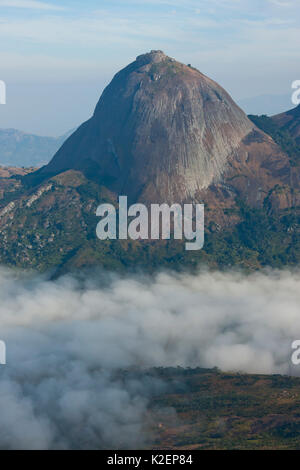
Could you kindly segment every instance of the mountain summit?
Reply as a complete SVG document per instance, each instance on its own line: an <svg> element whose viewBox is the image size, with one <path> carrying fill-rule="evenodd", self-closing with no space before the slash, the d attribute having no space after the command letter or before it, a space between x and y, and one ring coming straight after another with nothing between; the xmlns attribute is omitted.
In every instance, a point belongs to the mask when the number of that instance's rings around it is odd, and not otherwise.
<svg viewBox="0 0 300 470"><path fill-rule="evenodd" d="M279 118L279 125L266 116L252 116L251 121L219 85L192 67L182 64L167 56L160 50L141 55L116 75L101 96L92 118L80 126L62 146L47 166L24 176L7 174L0 176L0 263L43 270L59 268L59 272L96 265L112 269L173 267L196 266L202 262L211 266L226 266L239 265L252 269L266 265L277 266L300 263L300 159L298 155L298 109ZM99 221L95 211L101 202L117 205L119 195L127 195L130 203L203 203L205 207L205 246L198 252L187 252L180 240L99 240L96 235L96 227Z"/></svg>
<svg viewBox="0 0 300 470"><path fill-rule="evenodd" d="M152 51L137 57L135 61L119 72L104 91L96 107L93 117L82 125L65 143L47 166L40 172L45 175L53 175L69 169L81 170L109 187L118 193L126 194L131 199L177 202L192 198L201 190L205 189L213 182L219 181L224 171L229 157L239 146L243 138L249 134L255 126L234 102L227 92L216 83L192 67L182 64L167 56L161 51Z"/></svg>

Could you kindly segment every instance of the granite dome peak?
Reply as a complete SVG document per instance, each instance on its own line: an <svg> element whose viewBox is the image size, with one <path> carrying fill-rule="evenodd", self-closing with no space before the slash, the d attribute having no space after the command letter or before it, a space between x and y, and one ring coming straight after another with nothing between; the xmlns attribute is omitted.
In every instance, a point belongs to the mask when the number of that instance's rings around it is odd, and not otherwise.
<svg viewBox="0 0 300 470"><path fill-rule="evenodd" d="M159 50L153 50L148 53L139 55L135 61L116 74L102 94L91 119L84 123L66 142L57 153L49 164L39 172L43 175L53 175L69 169L84 171L103 183L115 192L125 194L132 200L179 201L195 198L196 194L221 178L230 157L237 149L244 138L253 130L255 126L221 86L194 68L169 57Z"/></svg>

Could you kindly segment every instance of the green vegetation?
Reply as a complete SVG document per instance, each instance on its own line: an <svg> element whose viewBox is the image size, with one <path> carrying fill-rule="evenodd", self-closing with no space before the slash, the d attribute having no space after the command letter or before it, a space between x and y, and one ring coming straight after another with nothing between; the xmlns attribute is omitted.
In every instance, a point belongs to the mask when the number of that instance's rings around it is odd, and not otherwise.
<svg viewBox="0 0 300 470"><path fill-rule="evenodd" d="M268 212L268 197L264 209L252 209L239 201L233 211L240 221L231 229L223 230L213 223L207 224L204 249L199 251L189 252L185 250L184 242L171 240L167 241L99 241L96 236L96 227L99 219L95 216L97 205L107 202L113 202L109 193L105 188L73 174L53 178L51 189L42 194L30 207L27 206L28 194L13 210L13 216L8 219L0 231L2 242L0 262L11 266L25 268L36 268L42 271L55 269L59 273L83 267L98 266L114 270L130 270L143 269L151 272L160 268L180 270L196 270L199 264L214 268L225 269L235 266L248 270L253 270L266 266L279 268L298 264L300 260L300 247L299 228L300 216L297 208L280 211L275 214ZM3 208L12 198L11 188L2 201Z"/></svg>
<svg viewBox="0 0 300 470"><path fill-rule="evenodd" d="M300 244L299 229L300 217L297 211L294 209L283 211L279 214L268 214L267 210L252 209L241 203L240 204L240 214L242 221L236 226L232 232L225 232L207 235L207 239L204 250L216 263L220 268L226 266L247 266L251 269L257 267L270 266L276 268L281 268L288 265L292 266L298 264L300 260Z"/></svg>
<svg viewBox="0 0 300 470"><path fill-rule="evenodd" d="M281 147L283 151L287 153L290 159L291 163L295 166L300 165L300 147L287 129L282 129L269 117L265 115L258 116L254 115L249 115L250 120L259 128L266 133L271 136L276 143Z"/></svg>
<svg viewBox="0 0 300 470"><path fill-rule="evenodd" d="M161 62L152 64L149 72L150 76L154 78L159 76L166 80L170 79L170 77L173 77L178 74L183 74L184 70L182 64L179 63L170 59L167 59Z"/></svg>
<svg viewBox="0 0 300 470"><path fill-rule="evenodd" d="M215 369L211 370L199 369L184 369L179 368L155 369L140 374L149 378L162 379L166 386L166 391L152 398L150 405L150 430L154 438L149 447L175 449L300 449L300 416L299 412L300 398L300 378L274 375L248 375L236 373L223 373ZM137 372L127 372L127 378L133 378Z"/></svg>

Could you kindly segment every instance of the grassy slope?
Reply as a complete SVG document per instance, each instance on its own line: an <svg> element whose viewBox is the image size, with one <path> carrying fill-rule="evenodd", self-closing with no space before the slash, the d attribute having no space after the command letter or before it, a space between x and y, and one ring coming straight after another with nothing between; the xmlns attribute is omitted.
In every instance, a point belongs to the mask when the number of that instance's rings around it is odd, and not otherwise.
<svg viewBox="0 0 300 470"><path fill-rule="evenodd" d="M108 241L104 242L97 239L96 230L98 219L95 215L97 204L110 201L102 188L77 174L70 173L53 179L51 189L42 194L31 206L27 207L28 195L12 213L12 218L8 214L0 230L1 238L0 263L25 268L37 268L43 271L58 266L60 270L69 270L98 264L110 269L145 268L151 270L161 267L176 268L195 268L199 262L215 268L238 266L248 269L256 269L267 265L275 267L298 264L300 260L300 241L299 226L300 218L297 210L282 211L274 217L266 211L251 209L241 203L238 210L241 222L231 232L216 231L207 227L205 245L203 250L196 252L185 251L183 242L156 242ZM0 203L2 208L15 198L15 192L8 187ZM6 179L2 184L12 181ZM16 185L16 192L20 191Z"/></svg>
<svg viewBox="0 0 300 470"><path fill-rule="evenodd" d="M158 369L148 373L149 375L162 378L169 383L168 391L152 399L149 418L153 439L149 447L177 449L300 449L300 378L294 377L258 375L248 375L229 373L225 374L216 370L192 369L179 369Z"/></svg>
<svg viewBox="0 0 300 470"><path fill-rule="evenodd" d="M265 115L258 116L254 115L250 115L248 116L256 126L272 137L275 142L287 153L290 158L292 165L300 165L300 147L292 136L288 129L281 128L269 117Z"/></svg>

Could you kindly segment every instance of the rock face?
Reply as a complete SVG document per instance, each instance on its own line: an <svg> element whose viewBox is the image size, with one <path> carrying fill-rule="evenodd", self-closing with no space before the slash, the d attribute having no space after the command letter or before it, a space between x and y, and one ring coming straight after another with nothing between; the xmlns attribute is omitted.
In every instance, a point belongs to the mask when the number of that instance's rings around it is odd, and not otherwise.
<svg viewBox="0 0 300 470"><path fill-rule="evenodd" d="M272 117L273 120L280 128L288 130L289 132L300 146L300 104L296 107L284 113L279 114Z"/></svg>
<svg viewBox="0 0 300 470"><path fill-rule="evenodd" d="M93 117L82 125L65 143L47 166L42 169L40 173L46 176L56 174L69 169L81 170L119 194L126 194L132 200L179 202L195 197L198 192L221 180L229 159L239 147L242 141L255 127L245 114L219 85L192 67L184 65L168 57L161 51L153 51L138 57L135 61L117 74L103 93L96 107Z"/></svg>
<svg viewBox="0 0 300 470"><path fill-rule="evenodd" d="M168 58L160 51L153 51L142 56L116 75L102 95L92 118L81 126L63 145L48 165L24 177L7 173L0 175L0 263L27 268L68 270L97 265L110 269L125 269L138 266L149 268L195 266L202 262L212 266L240 265L252 269L265 265L280 266L300 263L300 164L280 143L276 144L272 137L255 126L221 87L198 71ZM132 202L159 203L203 202L205 206L205 229L206 233L204 249L197 252L186 252L183 243L172 240L113 240L99 241L96 236L96 227L99 221L95 211L99 204L109 202L116 205L120 194L127 195ZM287 113L290 129L298 118Z"/></svg>

